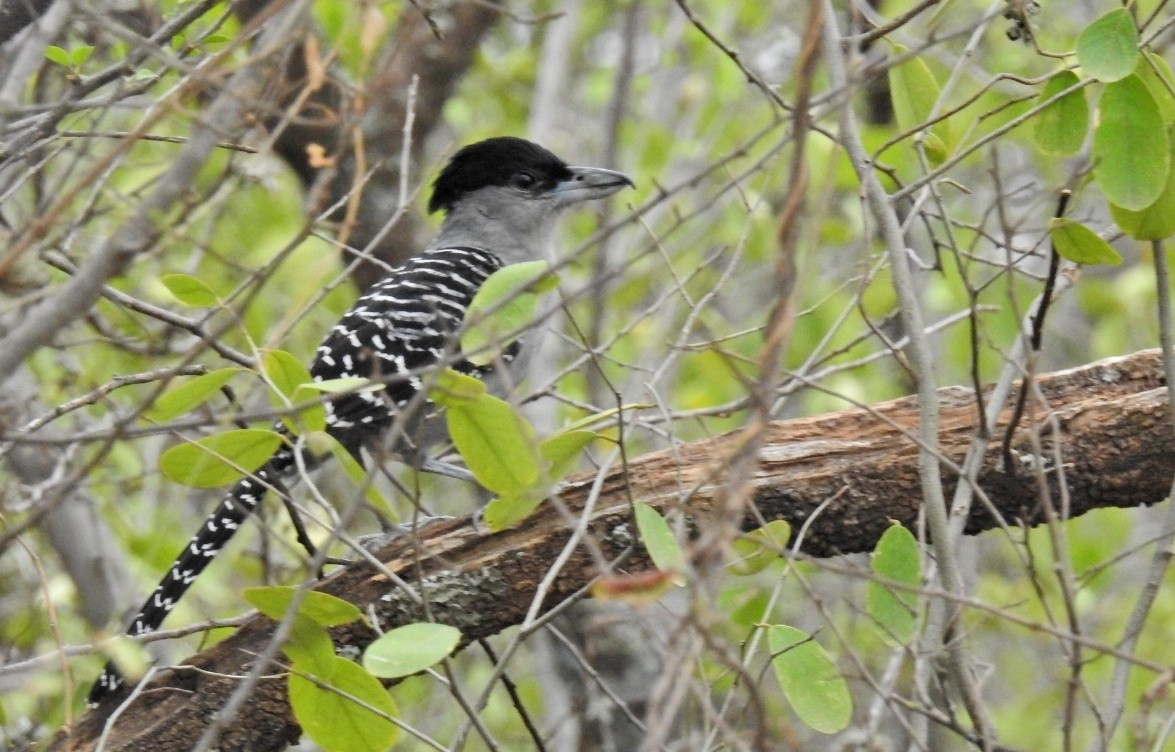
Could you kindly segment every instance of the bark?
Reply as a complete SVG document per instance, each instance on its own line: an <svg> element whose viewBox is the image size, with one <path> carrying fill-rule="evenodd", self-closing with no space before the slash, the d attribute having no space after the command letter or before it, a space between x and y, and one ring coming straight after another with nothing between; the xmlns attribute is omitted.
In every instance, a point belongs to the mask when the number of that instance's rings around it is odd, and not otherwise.
<svg viewBox="0 0 1175 752"><path fill-rule="evenodd" d="M1146 351L1039 378L1039 387L1053 413L1034 426L1027 414L1014 445L1022 465L1014 476L1000 470L1000 446L990 446L978 483L1000 516L1010 523L1037 524L1043 517L1029 466L1028 430L1042 429L1045 444L1060 442L1073 517L1098 507L1131 507L1156 503L1166 496L1175 466L1175 451L1158 351ZM761 442L761 468L754 480L756 511L764 520L788 519L796 531L809 520L802 553L819 558L870 550L893 519L914 528L919 511L916 434L918 411L912 397L871 407L772 424ZM545 505L520 528L497 534L478 533L462 520L431 525L417 541L395 541L378 553L380 560L427 598L433 618L460 627L467 639L485 637L522 622L539 585L570 538L571 527L553 505ZM607 470L587 528L595 551L620 562L616 570L627 573L644 571L651 565L636 540L629 505L639 499L664 510L683 508L696 523L719 509L725 459L737 452L734 433L629 460L626 474L618 467ZM105 744L105 750L187 750L235 686L233 678L246 672L272 635L274 622L257 616L226 640L192 658L189 663L203 671L175 670L163 675L120 716ZM220 739L219 750L277 750L296 739L299 731L286 703L284 679L261 681L254 699ZM323 580L317 588L374 610L384 628L423 618L418 605L365 562L342 570ZM940 389L941 427L939 449L951 462L960 462L970 440L975 410L970 389ZM545 609L572 597L598 573L597 558L581 543L567 560L544 598ZM52 750L93 749L108 711L89 713L71 732L54 740ZM596 477L580 476L568 483L560 498L574 513L582 509ZM362 648L375 636L367 628L351 625L332 630L336 644ZM992 512L977 504L966 530L976 535L999 524ZM1055 492L1057 472L1048 472ZM818 518L807 520L822 505Z"/></svg>

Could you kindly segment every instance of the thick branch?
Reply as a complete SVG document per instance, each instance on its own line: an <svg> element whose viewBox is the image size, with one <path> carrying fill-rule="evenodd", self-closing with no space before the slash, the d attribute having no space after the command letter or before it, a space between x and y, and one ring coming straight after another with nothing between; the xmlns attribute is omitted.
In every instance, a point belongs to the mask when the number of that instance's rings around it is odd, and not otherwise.
<svg viewBox="0 0 1175 752"><path fill-rule="evenodd" d="M913 398L861 409L773 424L764 436L760 471L755 479L757 512L766 520L787 518L797 530L820 505L828 503L809 527L803 547L808 555L825 556L870 550L893 518L912 528L920 509L915 435L919 415ZM1157 351L1147 351L1040 378L1039 385L1053 411L1059 436L1042 429L1046 441L1060 441L1073 516L1100 507L1129 507L1156 503L1166 496L1175 467L1175 450ZM540 582L568 540L571 531L563 517L549 504L518 529L496 534L479 534L462 521L433 525L417 543L395 542L380 552L378 557L428 599L433 617L461 628L467 639L485 637L522 622ZM589 527L596 549L611 557L624 557L620 568L630 573L650 566L642 550L634 549L635 531L629 512L631 501L642 500L664 509L683 508L696 515L710 507L722 485L724 461L736 451L734 434L631 460L626 478L618 468L606 476ZM273 622L257 616L230 638L190 660L201 671L169 671L121 716L105 746L107 750L182 750L190 747L236 682L213 674L241 675L272 634ZM222 750L277 750L298 737L281 678L260 683L256 699L221 740ZM384 628L424 618L412 599L366 563L342 570L323 581L318 588L374 610ZM1028 464L1014 476L999 471L999 447L993 447L977 480L981 488L1007 522L1042 520ZM967 450L975 412L970 389L948 388L939 391L941 451L957 463ZM543 604L548 608L575 594L597 574L594 558L581 546L568 560ZM91 749L105 719L91 712L68 737L59 737L52 749ZM582 508L594 478L581 476L562 493L563 502L574 511ZM334 631L337 643L362 647L375 636L365 628L349 626ZM973 535L997 526L994 516L977 504L966 529ZM1017 435L1017 457L1028 463L1027 420Z"/></svg>

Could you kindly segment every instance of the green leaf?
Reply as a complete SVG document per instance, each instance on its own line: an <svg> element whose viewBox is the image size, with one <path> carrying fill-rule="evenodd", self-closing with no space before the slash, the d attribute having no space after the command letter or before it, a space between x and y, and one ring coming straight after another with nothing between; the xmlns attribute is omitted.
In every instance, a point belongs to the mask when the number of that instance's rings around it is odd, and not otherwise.
<svg viewBox="0 0 1175 752"><path fill-rule="evenodd" d="M685 562L684 554L669 524L655 508L644 502L636 502L634 506L636 521L641 540L655 566L662 571L678 573L678 584L684 583Z"/></svg>
<svg viewBox="0 0 1175 752"><path fill-rule="evenodd" d="M254 471L266 462L281 444L282 438L273 431L261 429L238 429L203 438L195 442L178 445L167 450L160 458L159 465L164 475L175 482L198 488L212 488L228 485L241 478L243 474Z"/></svg>
<svg viewBox="0 0 1175 752"><path fill-rule="evenodd" d="M268 381L276 392L270 392L271 402L280 411L299 401L299 389L314 383L308 370L299 359L287 352L279 350L266 350L261 353L261 368ZM326 414L324 404L312 404L300 410L296 418L303 423L307 431L317 431L324 430L326 425ZM292 432L298 433L297 421L291 416L284 416L283 422Z"/></svg>
<svg viewBox="0 0 1175 752"><path fill-rule="evenodd" d="M539 453L547 465L547 478L549 482L556 483L568 475L582 455L585 448L600 435L592 431L576 430L566 430L543 439L538 446Z"/></svg>
<svg viewBox="0 0 1175 752"><path fill-rule="evenodd" d="M533 427L514 407L502 400L486 393L474 399L451 401L446 407L446 419L451 439L471 472L485 488L497 494L504 495L533 489L540 480L539 456Z"/></svg>
<svg viewBox="0 0 1175 752"><path fill-rule="evenodd" d="M511 493L505 493L495 497L484 508L482 512L482 520L491 532L499 532L514 526L531 515L545 499L547 495L539 489L529 489Z"/></svg>
<svg viewBox="0 0 1175 752"><path fill-rule="evenodd" d="M412 675L428 668L450 655L459 643L462 635L460 630L450 626L436 623L423 622L405 625L391 630L370 644L363 654L363 667L374 676L387 679Z"/></svg>
<svg viewBox="0 0 1175 752"><path fill-rule="evenodd" d="M493 362L512 341L534 321L539 295L553 288L558 282L546 261L532 261L506 266L490 275L477 291L464 317L467 327L461 337L461 348L468 360L476 365L487 365Z"/></svg>
<svg viewBox="0 0 1175 752"><path fill-rule="evenodd" d="M292 623L290 632L281 649L293 664L297 664L302 671L329 671L331 663L336 656L332 640L325 628L303 616L296 616Z"/></svg>
<svg viewBox="0 0 1175 752"><path fill-rule="evenodd" d="M1107 13L1090 23L1081 33L1077 41L1076 52L1078 61L1087 74L1103 82L1114 82L1122 79L1134 72L1139 56L1139 36L1130 11L1124 8L1118 8Z"/></svg>
<svg viewBox="0 0 1175 752"><path fill-rule="evenodd" d="M266 350L261 352L261 368L267 379L280 395L284 396L287 400L292 401L298 387L312 382L312 378L308 370L299 359L287 352L279 350ZM283 406L280 401L278 405Z"/></svg>
<svg viewBox="0 0 1175 752"><path fill-rule="evenodd" d="M70 52L69 57L72 67L79 68L91 57L94 47L90 45L84 45L73 48Z"/></svg>
<svg viewBox="0 0 1175 752"><path fill-rule="evenodd" d="M1083 89L1078 89L1065 95L1042 110L1036 117L1033 129L1034 142L1041 151L1051 155L1066 156L1077 152L1083 144L1089 127L1089 107ZM1078 77L1071 71L1063 70L1049 79L1037 101L1038 105L1079 83Z"/></svg>
<svg viewBox="0 0 1175 752"><path fill-rule="evenodd" d="M359 391L372 392L384 389L386 385L366 378L358 377L344 377L340 378L320 381L311 381L301 384L295 395L300 399L306 399L303 395L296 394L299 391L306 390L315 392L335 394Z"/></svg>
<svg viewBox="0 0 1175 752"><path fill-rule="evenodd" d="M1147 87L1159 107L1161 119L1168 124L1175 122L1175 95L1171 94L1175 86L1175 74L1165 59L1153 52L1146 52L1141 58L1138 66L1135 72Z"/></svg>
<svg viewBox="0 0 1175 752"><path fill-rule="evenodd" d="M329 594L316 591L306 591L297 611L298 615L324 627L333 627L364 619L362 613L354 604ZM246 588L243 593L246 600L263 614L276 621L280 621L290 609L290 605L297 591L295 587L281 586Z"/></svg>
<svg viewBox="0 0 1175 752"><path fill-rule="evenodd" d="M941 88L926 62L919 58L914 57L890 68L888 74L892 101L896 120L902 133L910 133L921 129L927 121L941 92ZM948 156L954 145L953 130L949 118L940 121L931 126L924 140L924 144L928 160L934 165L941 164ZM909 49L901 45L894 45L894 58L908 54Z"/></svg>
<svg viewBox="0 0 1175 752"><path fill-rule="evenodd" d="M1137 75L1131 75L1106 86L1099 104L1099 122L1093 136L1094 175L1109 201L1127 209L1139 211L1152 204L1165 188L1171 159L1168 137L1158 106L1147 87Z"/></svg>
<svg viewBox="0 0 1175 752"><path fill-rule="evenodd" d="M909 531L898 523L894 523L883 534L875 548L871 564L874 573L881 577L915 587L921 584L921 570L920 551L917 541ZM867 600L869 614L886 635L901 644L907 644L914 638L917 615L918 597L916 592L905 590L893 590L879 582L869 582Z"/></svg>
<svg viewBox="0 0 1175 752"><path fill-rule="evenodd" d="M61 47L50 45L45 49L44 56L50 61L65 67L70 67L71 62L69 53Z"/></svg>
<svg viewBox="0 0 1175 752"><path fill-rule="evenodd" d="M186 413L203 403L216 393L236 374L245 369L232 367L221 369L190 378L166 391L156 399L151 407L145 414L151 420L160 422L167 421Z"/></svg>
<svg viewBox="0 0 1175 752"><path fill-rule="evenodd" d="M761 527L737 538L733 542L732 547L738 559L727 566L732 574L743 576L756 574L780 558L780 552L785 548L791 537L790 523L781 519L772 521Z"/></svg>
<svg viewBox="0 0 1175 752"><path fill-rule="evenodd" d="M183 304L195 307L211 307L219 304L220 300L210 287L200 280L187 274L174 273L161 276L160 280L176 299Z"/></svg>
<svg viewBox="0 0 1175 752"><path fill-rule="evenodd" d="M847 727L852 718L852 700L847 684L835 664L821 646L805 633L790 626L774 625L768 628L768 643L772 656L771 662L787 700L801 720L814 730L827 734L837 733Z"/></svg>
<svg viewBox="0 0 1175 752"><path fill-rule="evenodd" d="M1079 264L1099 264L1118 265L1123 259L1110 245L1091 230L1080 223L1064 218L1053 218L1050 222L1050 236L1057 253L1062 257Z"/></svg>
<svg viewBox="0 0 1175 752"><path fill-rule="evenodd" d="M429 395L429 399L439 405L450 407L474 401L486 394L486 385L476 378L459 372L450 368L446 368L438 374L433 387Z"/></svg>
<svg viewBox="0 0 1175 752"><path fill-rule="evenodd" d="M1172 143L1171 164L1163 191L1151 205L1139 211L1131 211L1113 203L1109 204L1110 212L1116 224L1128 235L1139 240L1161 240L1175 235L1175 142Z"/></svg>
<svg viewBox="0 0 1175 752"><path fill-rule="evenodd" d="M613 416L622 413L629 413L654 408L657 406L651 403L630 403L605 410L579 419L564 427L562 431L567 432L588 427L609 419Z"/></svg>
<svg viewBox="0 0 1175 752"><path fill-rule="evenodd" d="M304 669L296 663L294 668L315 677L329 688L321 687L309 678L293 673L289 679L289 699L295 718L305 734L327 752L386 752L398 739L398 728L394 723L351 699L358 700L388 716L395 716L399 713L392 698L376 678L352 661L336 656L325 668Z"/></svg>

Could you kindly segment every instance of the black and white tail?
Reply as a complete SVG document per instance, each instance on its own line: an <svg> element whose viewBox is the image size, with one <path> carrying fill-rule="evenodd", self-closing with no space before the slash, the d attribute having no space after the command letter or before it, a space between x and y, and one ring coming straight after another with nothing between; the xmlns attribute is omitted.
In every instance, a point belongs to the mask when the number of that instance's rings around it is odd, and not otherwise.
<svg viewBox="0 0 1175 752"><path fill-rule="evenodd" d="M296 468L292 449L283 447L265 465L233 486L226 494L219 506L211 513L132 620L127 633L134 636L156 631L196 579L225 545L231 540L239 527L255 509L271 485L275 482L290 475ZM122 685L123 679L115 664L109 663L91 689L88 699L90 706L96 705Z"/></svg>
<svg viewBox="0 0 1175 752"><path fill-rule="evenodd" d="M399 409L416 397L421 387L420 374L444 361L464 372L477 373L480 369L454 355L453 338L475 293L488 276L503 265L496 255L476 248L456 247L429 251L415 257L374 285L329 332L319 347L309 373L318 381L349 377L377 379L385 383L384 391L347 394L326 404L327 431L358 459L362 448L380 440L396 419ZM292 474L296 465L293 450L285 446L251 476L238 482L204 523L130 624L128 634L136 636L157 630L178 601L256 507L270 485ZM99 704L123 683L115 666L109 664L88 695L91 705ZM415 438L420 410L408 413L401 435ZM517 342L503 355L508 361L517 350Z"/></svg>

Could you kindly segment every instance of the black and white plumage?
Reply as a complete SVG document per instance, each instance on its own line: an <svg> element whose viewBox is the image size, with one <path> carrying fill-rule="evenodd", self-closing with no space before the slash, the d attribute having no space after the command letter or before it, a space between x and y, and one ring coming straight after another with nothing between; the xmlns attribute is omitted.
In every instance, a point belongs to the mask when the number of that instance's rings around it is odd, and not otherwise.
<svg viewBox="0 0 1175 752"><path fill-rule="evenodd" d="M443 365L477 375L480 370L460 356L456 340L466 310L483 281L503 265L544 257L562 209L585 200L606 197L633 183L624 175L599 168L571 167L542 147L521 139L504 137L479 142L459 150L436 179L429 209L447 214L436 239L420 254L395 269L364 294L324 338L309 372L318 381L347 377L369 378L387 384L383 391L350 393L326 404L327 431L361 461L361 449L377 445L399 417L396 450L409 457L418 457L436 426L425 427L424 409L400 414L401 409L417 400L425 374ZM265 465L233 486L180 555L133 620L127 633L137 635L155 631L198 576L227 543L269 490L298 471L293 442L280 448ZM91 705L109 698L123 682L115 667L109 664L90 692ZM509 363L518 348L515 342L500 360ZM303 465L313 465L313 458L303 457Z"/></svg>

